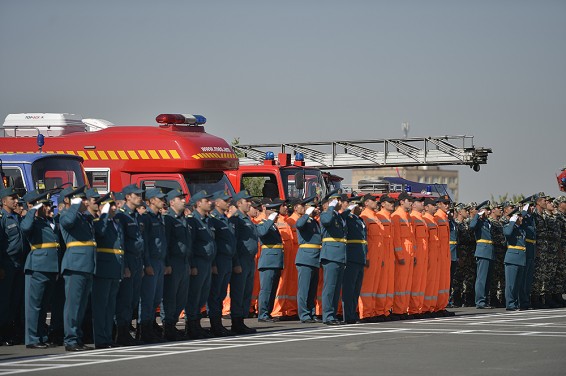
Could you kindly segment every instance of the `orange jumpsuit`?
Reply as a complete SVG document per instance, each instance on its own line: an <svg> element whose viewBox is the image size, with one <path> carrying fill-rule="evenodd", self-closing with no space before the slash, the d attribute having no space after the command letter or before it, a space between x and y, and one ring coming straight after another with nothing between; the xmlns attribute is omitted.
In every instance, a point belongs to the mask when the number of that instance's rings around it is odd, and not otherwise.
<svg viewBox="0 0 566 376"><path fill-rule="evenodd" d="M422 216L427 225L428 233L428 263L426 279L425 293L422 312L435 312L438 302L438 289L440 278L440 272L438 260L440 251L439 247L438 228L434 217L430 213L426 213Z"/></svg>
<svg viewBox="0 0 566 376"><path fill-rule="evenodd" d="M415 260L413 270L411 288L411 295L409 305L409 314L420 314L423 306L426 283L426 276L428 265L428 236L429 236L426 224L421 213L413 210L410 214L412 221L416 247L414 256Z"/></svg>
<svg viewBox="0 0 566 376"><path fill-rule="evenodd" d="M381 233L379 237L379 247L382 258L381 269L379 273L379 278L378 287L376 291L376 310L378 314L388 316L393 306L394 294L394 278L395 258L393 248L393 227L391 221L391 212L385 209L381 209L377 214L377 218L381 225L379 229Z"/></svg>
<svg viewBox="0 0 566 376"><path fill-rule="evenodd" d="M376 308L376 303L379 280L382 268L383 254L381 247L382 226L375 211L369 208L365 208L360 215L366 225L367 233L368 249L366 258L369 265L364 271L359 301L359 315L361 319L374 317L383 314L383 311L378 312Z"/></svg>
<svg viewBox="0 0 566 376"><path fill-rule="evenodd" d="M395 260L395 271L394 286L395 294L393 304L393 314L404 314L408 313L413 264L413 256L414 252L413 248L415 243L413 231L411 224L411 219L409 213L401 205L391 216L393 227L393 240Z"/></svg>
<svg viewBox="0 0 566 376"><path fill-rule="evenodd" d="M299 216L295 214L289 217L281 215L277 217L276 225L282 238L284 250L284 267L281 274L273 309L271 315L273 317L292 317L298 315L297 298L298 282L298 274L295 265L295 260L298 249L298 240L296 236L296 229L293 228Z"/></svg>
<svg viewBox="0 0 566 376"><path fill-rule="evenodd" d="M440 277L438 295L438 303L436 311L441 311L445 309L449 302L450 288L450 277L451 257L449 241L450 243L450 230L448 217L446 213L439 209L434 216L437 223L439 236L439 259L438 259L440 271L439 270Z"/></svg>

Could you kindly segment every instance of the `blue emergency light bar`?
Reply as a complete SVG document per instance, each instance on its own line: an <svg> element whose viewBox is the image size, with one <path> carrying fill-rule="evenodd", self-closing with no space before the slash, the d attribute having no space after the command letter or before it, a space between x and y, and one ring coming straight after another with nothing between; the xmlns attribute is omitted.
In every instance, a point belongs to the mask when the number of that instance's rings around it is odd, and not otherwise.
<svg viewBox="0 0 566 376"><path fill-rule="evenodd" d="M268 151L267 153L266 151L265 158L267 160L274 160L274 152L270 151Z"/></svg>
<svg viewBox="0 0 566 376"><path fill-rule="evenodd" d="M304 154L299 152L295 155L295 161L304 161Z"/></svg>

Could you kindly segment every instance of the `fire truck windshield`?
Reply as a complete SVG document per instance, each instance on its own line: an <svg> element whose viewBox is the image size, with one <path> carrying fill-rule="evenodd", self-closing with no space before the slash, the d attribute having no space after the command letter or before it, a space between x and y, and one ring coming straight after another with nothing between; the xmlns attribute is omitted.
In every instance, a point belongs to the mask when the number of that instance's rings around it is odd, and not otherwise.
<svg viewBox="0 0 566 376"><path fill-rule="evenodd" d="M50 190L55 188L78 187L85 185L86 181L84 170L79 160L72 159L50 158L43 158L34 162L32 166L32 178L35 185L34 189L45 190Z"/></svg>
<svg viewBox="0 0 566 376"><path fill-rule="evenodd" d="M199 191L204 190L208 193L211 194L218 191L227 191L229 195L233 196L235 193L233 188L227 176L221 171L219 172L189 172L183 174L191 196Z"/></svg>
<svg viewBox="0 0 566 376"><path fill-rule="evenodd" d="M317 169L287 168L281 170L281 176L287 199L292 198L304 198L316 195L321 197L327 194L321 171Z"/></svg>

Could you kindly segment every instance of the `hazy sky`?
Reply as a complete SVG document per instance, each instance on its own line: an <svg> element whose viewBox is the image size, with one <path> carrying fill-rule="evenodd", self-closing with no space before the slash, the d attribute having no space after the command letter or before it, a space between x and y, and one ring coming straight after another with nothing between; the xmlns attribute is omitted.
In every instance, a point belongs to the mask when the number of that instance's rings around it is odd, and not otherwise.
<svg viewBox="0 0 566 376"><path fill-rule="evenodd" d="M66 112L110 120L116 124L152 124L159 113L196 113L206 115L208 131L229 141L238 136L242 143L255 143L394 138L402 137L401 122L408 121L412 127L409 136L473 135L477 146L491 147L494 152L479 173L460 166L460 200L477 201L507 192L529 194L542 190L551 195L559 195L555 173L566 164L566 0L374 1L118 1L54 1L0 0L0 121L11 112Z"/></svg>

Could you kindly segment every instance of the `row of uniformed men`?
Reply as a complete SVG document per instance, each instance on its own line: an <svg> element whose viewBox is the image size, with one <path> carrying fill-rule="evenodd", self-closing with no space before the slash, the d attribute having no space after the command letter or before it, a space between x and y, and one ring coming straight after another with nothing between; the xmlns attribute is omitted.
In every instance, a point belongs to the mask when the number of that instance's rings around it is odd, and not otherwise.
<svg viewBox="0 0 566 376"><path fill-rule="evenodd" d="M453 269L452 302L457 306L461 305L466 306L474 305L479 308L505 307L509 310L537 308L552 308L566 306L561 294L566 293L566 197L562 196L554 199L542 193L533 196L531 204L515 204L511 202L477 207L475 203L456 205L451 240L454 245L452 257ZM510 222L521 231L525 232L525 246L515 244L514 234L507 234L513 227Z"/></svg>

